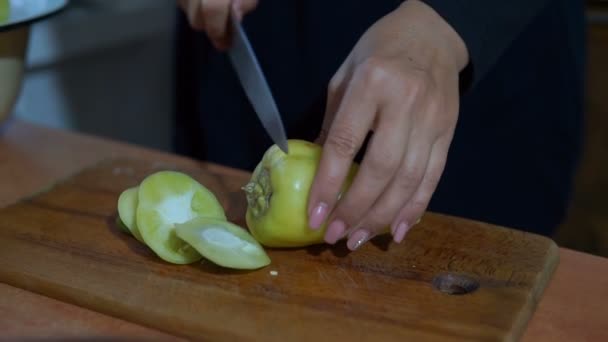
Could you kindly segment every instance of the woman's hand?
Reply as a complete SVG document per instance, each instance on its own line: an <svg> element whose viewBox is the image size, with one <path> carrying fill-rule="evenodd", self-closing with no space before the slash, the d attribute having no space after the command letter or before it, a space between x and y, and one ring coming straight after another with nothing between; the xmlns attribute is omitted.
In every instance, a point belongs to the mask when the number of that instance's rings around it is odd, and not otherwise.
<svg viewBox="0 0 608 342"><path fill-rule="evenodd" d="M206 32L211 41L216 48L223 51L229 47L230 37L229 22L231 5L234 10L236 15L239 19L256 8L258 3L258 0L178 0L179 7L186 13L191 27L194 29Z"/></svg>
<svg viewBox="0 0 608 342"><path fill-rule="evenodd" d="M469 60L464 43L453 29L428 6L419 1L410 0L374 24L361 38L330 82L326 112L321 135L318 141L324 145L321 161L310 195L309 210L311 228L316 229L324 222L330 223L324 240L332 244L347 235L347 246L353 251L389 225L395 242L401 242L407 232L423 214L442 174L457 120L459 108L458 76ZM351 164L370 130L373 134L356 177L349 190L339 201L336 197Z"/></svg>

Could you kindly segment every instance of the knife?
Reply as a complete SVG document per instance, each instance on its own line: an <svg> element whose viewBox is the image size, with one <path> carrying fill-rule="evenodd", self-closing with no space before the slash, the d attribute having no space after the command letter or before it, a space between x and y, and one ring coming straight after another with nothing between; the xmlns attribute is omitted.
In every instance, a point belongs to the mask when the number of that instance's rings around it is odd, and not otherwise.
<svg viewBox="0 0 608 342"><path fill-rule="evenodd" d="M283 152L288 153L288 147L286 135L282 120L272 94L254 52L242 26L231 7L230 12L233 32L232 43L231 47L228 52L229 57L244 90L249 100L266 131L274 142Z"/></svg>

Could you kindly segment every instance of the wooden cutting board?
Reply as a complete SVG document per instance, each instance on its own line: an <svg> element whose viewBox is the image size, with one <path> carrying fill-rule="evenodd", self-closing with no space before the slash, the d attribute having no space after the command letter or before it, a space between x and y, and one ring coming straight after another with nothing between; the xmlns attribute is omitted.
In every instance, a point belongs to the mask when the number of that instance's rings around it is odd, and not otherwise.
<svg viewBox="0 0 608 342"><path fill-rule="evenodd" d="M366 340L396 341L415 340L516 340L522 333L558 261L557 247L551 240L538 236L472 221L428 213L399 246L387 237L378 238L351 254L343 244L284 250L267 250L273 264L257 271L232 271L204 262L188 265L173 265L165 263L132 237L121 232L115 223L117 198L123 189L137 184L149 173L163 169L179 169L172 165L136 160L110 160L82 171L33 196L0 210L0 281L32 291L184 337L207 340L319 341ZM182 169L214 191L226 209L228 218L244 227L245 199L240 189L248 179L248 174L211 168L201 163L200 168Z"/></svg>

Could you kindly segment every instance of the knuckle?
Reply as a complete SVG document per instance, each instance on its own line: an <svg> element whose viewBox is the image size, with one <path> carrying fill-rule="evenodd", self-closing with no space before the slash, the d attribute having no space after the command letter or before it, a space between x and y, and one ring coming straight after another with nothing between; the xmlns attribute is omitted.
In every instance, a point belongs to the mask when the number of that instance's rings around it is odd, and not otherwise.
<svg viewBox="0 0 608 342"><path fill-rule="evenodd" d="M395 82L392 87L403 93L408 93L414 96L426 93L429 89L432 82L432 76L429 70L426 68L414 65L406 69L400 69L393 72Z"/></svg>
<svg viewBox="0 0 608 342"><path fill-rule="evenodd" d="M445 121L441 119L446 116L442 108L442 104L440 100L436 98L432 98L434 99L430 99L427 103L427 113L424 117L428 119L426 120L434 123L443 121Z"/></svg>
<svg viewBox="0 0 608 342"><path fill-rule="evenodd" d="M416 68L411 70L408 74L407 79L407 87L414 95L426 93L429 88L430 84L430 76L427 69Z"/></svg>
<svg viewBox="0 0 608 342"><path fill-rule="evenodd" d="M405 168L398 176L396 181L396 185L401 190L408 193L416 189L422 177L422 171L420 167L411 166L413 167Z"/></svg>
<svg viewBox="0 0 608 342"><path fill-rule="evenodd" d="M365 81L370 87L374 87L386 82L394 77L387 62L380 58L370 57L363 62L360 66L359 70L362 74L362 76Z"/></svg>
<svg viewBox="0 0 608 342"><path fill-rule="evenodd" d="M368 169L372 177L377 178L385 179L391 177L397 168L399 163L399 160L387 150L383 150L370 155L368 160Z"/></svg>
<svg viewBox="0 0 608 342"><path fill-rule="evenodd" d="M402 68L395 67L391 62L382 58L374 57L370 57L361 63L357 71L361 73L363 79L367 86L373 89L380 87L390 86L391 92L396 92L401 94L408 93L414 96L426 93L432 85L432 76L430 71L426 68L414 65L414 66L404 71Z"/></svg>
<svg viewBox="0 0 608 342"><path fill-rule="evenodd" d="M413 79L415 79L421 82L427 83L432 79L432 75L430 69L417 64L411 64L410 68L408 69Z"/></svg>
<svg viewBox="0 0 608 342"><path fill-rule="evenodd" d="M341 86L340 78L339 80L335 75L334 77L332 77L328 85L328 93L330 96L338 94Z"/></svg>
<svg viewBox="0 0 608 342"><path fill-rule="evenodd" d="M409 81L407 76L401 74L397 74L392 77L391 89L398 94L402 95L406 93L410 90L411 86L411 82ZM405 101L405 98L401 99Z"/></svg>
<svg viewBox="0 0 608 342"><path fill-rule="evenodd" d="M339 157L346 158L353 158L356 154L358 149L357 142L352 129L344 125L337 128L327 136L326 141L326 147L334 151Z"/></svg>
<svg viewBox="0 0 608 342"><path fill-rule="evenodd" d="M323 185L320 190L324 194L323 198L324 197L328 203L334 202L337 197L337 194L342 184L342 180L339 176L335 175L327 175L324 179Z"/></svg>
<svg viewBox="0 0 608 342"><path fill-rule="evenodd" d="M430 188L434 188L436 184L440 182L442 175L442 171L440 170L429 170L429 171L425 177L425 186Z"/></svg>

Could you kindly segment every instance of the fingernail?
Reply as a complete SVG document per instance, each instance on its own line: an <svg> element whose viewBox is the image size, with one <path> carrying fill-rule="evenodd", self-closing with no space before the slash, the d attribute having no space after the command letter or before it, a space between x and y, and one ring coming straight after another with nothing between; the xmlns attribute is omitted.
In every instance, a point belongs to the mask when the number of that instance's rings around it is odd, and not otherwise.
<svg viewBox="0 0 608 342"><path fill-rule="evenodd" d="M324 203L320 203L320 204L316 206L313 210L309 219L309 224L310 228L314 229L318 229L323 223L326 217L327 213L327 205Z"/></svg>
<svg viewBox="0 0 608 342"><path fill-rule="evenodd" d="M343 235L346 229L346 225L342 221L338 220L334 220L328 227L327 231L325 235L325 241L330 244L335 244Z"/></svg>
<svg viewBox="0 0 608 342"><path fill-rule="evenodd" d="M348 241L347 244L349 248L350 249L354 251L362 245L367 241L369 237L369 233L365 230L359 230L352 234L352 235Z"/></svg>
<svg viewBox="0 0 608 342"><path fill-rule="evenodd" d="M395 235L397 230L399 226L400 225L396 225L395 224L391 225L391 229L390 227L391 233L394 237Z"/></svg>
<svg viewBox="0 0 608 342"><path fill-rule="evenodd" d="M408 225L404 222L403 222L399 224L395 230L394 234L394 241L397 243L401 243L401 242L404 238L408 230Z"/></svg>

